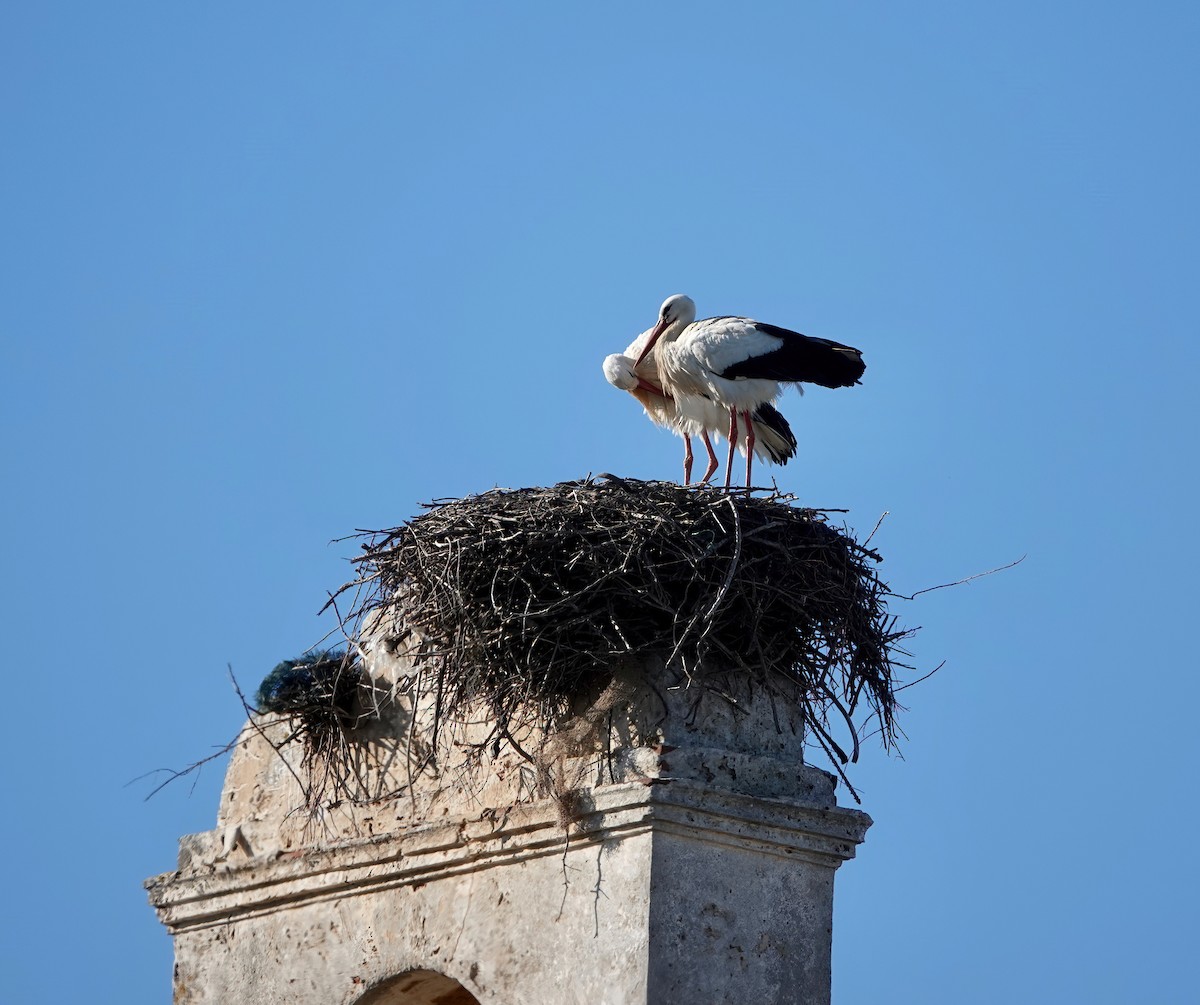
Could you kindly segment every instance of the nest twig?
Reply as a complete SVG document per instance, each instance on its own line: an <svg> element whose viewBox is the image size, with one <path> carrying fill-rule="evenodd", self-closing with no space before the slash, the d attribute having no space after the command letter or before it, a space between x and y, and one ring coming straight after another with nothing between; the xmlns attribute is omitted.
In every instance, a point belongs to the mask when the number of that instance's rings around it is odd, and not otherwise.
<svg viewBox="0 0 1200 1005"><path fill-rule="evenodd" d="M491 709L499 736L511 738L511 724L537 718L549 729L577 695L604 685L618 662L656 656L696 680L732 670L799 703L812 740L838 765L857 759L863 720L874 719L885 748L897 742L896 656L906 635L886 608L888 589L875 572L880 555L829 523L827 511L802 508L778 491L758 497L605 476L543 488L503 490L429 504L425 513L396 529L363 532L363 553L355 559L359 575L338 593L356 589L363 600L350 616L358 621L385 611L415 638L414 662L436 689L436 720L480 702Z"/></svg>

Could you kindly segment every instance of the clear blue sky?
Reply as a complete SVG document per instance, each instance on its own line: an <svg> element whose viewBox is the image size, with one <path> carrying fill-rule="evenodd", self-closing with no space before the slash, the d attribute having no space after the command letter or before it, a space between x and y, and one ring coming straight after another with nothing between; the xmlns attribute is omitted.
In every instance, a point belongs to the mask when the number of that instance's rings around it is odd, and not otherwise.
<svg viewBox="0 0 1200 1005"><path fill-rule="evenodd" d="M8 3L0 14L0 372L3 376L3 627L10 640L8 712L0 740L7 806L0 842L7 867L0 953L6 1002L154 1003L170 999L171 945L144 900L142 877L172 868L178 835L213 826L222 769L145 802L133 775L199 758L240 726L226 664L248 685L322 635L315 611L348 574L346 532L402 522L426 499L611 473L677 478L680 446L602 379L599 362L651 323L664 296L687 291L704 314L741 313L862 347L869 365L862 388L783 399L802 446L778 483L813 505L847 508L860 531L890 511L878 538L892 585L909 592L1029 555L1018 569L901 605L921 667L947 667L908 696L904 761L870 749L855 776L877 825L838 879L834 991L837 1003L1194 1002L1197 667L1194 640L1198 233L1197 6L1183 3L373 4Z"/></svg>

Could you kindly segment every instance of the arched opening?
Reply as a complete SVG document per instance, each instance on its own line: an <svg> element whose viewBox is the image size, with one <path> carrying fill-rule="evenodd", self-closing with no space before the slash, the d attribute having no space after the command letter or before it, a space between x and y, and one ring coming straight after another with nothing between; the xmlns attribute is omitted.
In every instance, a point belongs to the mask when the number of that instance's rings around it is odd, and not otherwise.
<svg viewBox="0 0 1200 1005"><path fill-rule="evenodd" d="M437 972L424 969L409 971L391 978L374 987L356 1001L356 1005L479 1005L478 999L457 981Z"/></svg>

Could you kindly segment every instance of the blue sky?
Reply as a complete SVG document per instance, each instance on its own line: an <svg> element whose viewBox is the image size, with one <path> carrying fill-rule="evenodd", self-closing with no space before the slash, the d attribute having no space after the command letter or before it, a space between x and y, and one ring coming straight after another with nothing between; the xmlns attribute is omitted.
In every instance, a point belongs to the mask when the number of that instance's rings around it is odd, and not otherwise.
<svg viewBox="0 0 1200 1005"><path fill-rule="evenodd" d="M802 446L777 482L814 506L844 507L862 532L889 513L876 539L896 590L915 591L1029 555L1018 569L899 605L920 667L947 666L908 697L903 761L871 748L854 776L876 827L838 878L834 990L840 1004L1193 1001L1196 864L1172 837L1195 830L1194 530L1198 264L1197 7L1180 3L416 5L46 3L0 11L0 371L3 375L3 629L14 642L9 713L0 746L9 804L0 844L9 869L0 956L12 1001L61 1001L63 987L86 988L93 1002L158 1003L170 995L171 944L143 899L142 878L172 868L178 835L213 826L222 770L143 802L142 771L193 761L235 733L241 714L225 666L249 686L324 633L315 611L347 575L353 528L396 525L427 499L611 473L677 478L680 446L602 379L599 362L649 325L667 294L689 292L702 314L742 313L863 348L868 367L862 388L782 399Z"/></svg>

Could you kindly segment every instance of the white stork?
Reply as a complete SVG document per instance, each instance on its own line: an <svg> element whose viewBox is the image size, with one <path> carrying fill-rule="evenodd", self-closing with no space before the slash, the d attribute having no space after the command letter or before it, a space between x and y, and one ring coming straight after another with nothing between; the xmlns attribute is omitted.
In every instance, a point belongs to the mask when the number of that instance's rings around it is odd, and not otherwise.
<svg viewBox="0 0 1200 1005"><path fill-rule="evenodd" d="M675 399L678 411L691 416L706 403L719 405L728 416L730 448L724 485L729 488L740 415L746 430L746 486L749 491L756 430L751 416L781 394L781 383L812 383L831 388L848 387L858 383L866 368L860 350L742 317L718 317L695 321L695 304L687 295L677 294L663 302L658 320L635 362L640 366L652 352L662 389Z"/></svg>
<svg viewBox="0 0 1200 1005"><path fill-rule="evenodd" d="M684 483L690 483L693 460L691 436L701 436L708 455L708 466L700 483L707 483L719 465L709 434L719 435L725 429L725 409L709 399L700 397L688 400L690 407L686 413L679 409L675 399L662 389L654 356L645 357L644 350L653 332L649 329L635 339L622 354L612 354L605 358L603 365L605 376L611 384L632 394L641 404L650 420L681 436L685 442ZM784 465L796 452L796 440L786 419L769 404L764 404L751 415L749 443L744 439L741 445L744 453L749 448L755 450L763 459Z"/></svg>

